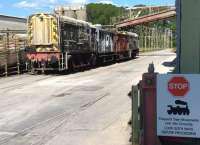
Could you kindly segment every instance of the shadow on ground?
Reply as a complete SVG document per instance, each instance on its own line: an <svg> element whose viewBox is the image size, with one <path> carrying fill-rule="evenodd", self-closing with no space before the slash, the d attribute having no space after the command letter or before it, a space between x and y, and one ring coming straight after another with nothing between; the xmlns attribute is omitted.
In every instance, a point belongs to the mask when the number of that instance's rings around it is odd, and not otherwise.
<svg viewBox="0 0 200 145"><path fill-rule="evenodd" d="M164 65L166 67L175 67L176 65L176 57L173 61L167 62L165 62L161 65Z"/></svg>
<svg viewBox="0 0 200 145"><path fill-rule="evenodd" d="M91 67L91 66L79 68L73 70L69 70L61 71L62 72L55 70L47 71L43 74L45 75L60 76L68 75L73 74L84 72L89 71L93 69L97 69L98 68L110 66L116 64L120 64L125 63L129 61L135 60L139 58L137 55L135 58L131 59L118 60L118 61L105 62L101 64L97 64L96 66ZM42 74L40 71L35 74L33 75L40 75Z"/></svg>

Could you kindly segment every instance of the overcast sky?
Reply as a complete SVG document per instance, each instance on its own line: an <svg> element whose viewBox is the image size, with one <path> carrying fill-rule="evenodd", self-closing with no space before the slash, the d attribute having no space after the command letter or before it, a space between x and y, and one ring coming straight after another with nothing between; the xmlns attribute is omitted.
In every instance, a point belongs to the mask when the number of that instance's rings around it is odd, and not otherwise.
<svg viewBox="0 0 200 145"><path fill-rule="evenodd" d="M96 3L109 3L114 4L120 6L133 6L137 4L156 5L173 5L175 0L1 0L0 7L0 14L9 15L13 16L26 17L31 14L33 13L42 12L52 12L55 6L61 5L65 4L66 5L73 3L79 4Z"/></svg>

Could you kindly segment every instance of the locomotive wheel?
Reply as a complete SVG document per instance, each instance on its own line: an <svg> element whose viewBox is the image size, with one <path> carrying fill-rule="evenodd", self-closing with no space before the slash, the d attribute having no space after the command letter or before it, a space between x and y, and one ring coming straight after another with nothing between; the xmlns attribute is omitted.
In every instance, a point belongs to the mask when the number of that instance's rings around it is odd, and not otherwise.
<svg viewBox="0 0 200 145"><path fill-rule="evenodd" d="M29 70L31 75L35 75L36 73L33 62L32 63L31 61Z"/></svg>
<svg viewBox="0 0 200 145"><path fill-rule="evenodd" d="M45 74L45 70L46 66L45 62L42 62L41 66L42 68L41 73L44 74Z"/></svg>
<svg viewBox="0 0 200 145"><path fill-rule="evenodd" d="M135 59L136 58L136 54L134 53L132 53L132 59Z"/></svg>
<svg viewBox="0 0 200 145"><path fill-rule="evenodd" d="M91 58L90 64L93 68L94 67L97 65L97 59L96 55L93 55Z"/></svg>
<svg viewBox="0 0 200 145"><path fill-rule="evenodd" d="M44 74L45 74L45 68L43 66L42 69L41 73Z"/></svg>
<svg viewBox="0 0 200 145"><path fill-rule="evenodd" d="M36 75L37 73L33 67L32 67L29 73L32 75Z"/></svg>
<svg viewBox="0 0 200 145"><path fill-rule="evenodd" d="M70 71L74 71L75 70L75 66L73 58L70 58L68 61L68 66Z"/></svg>

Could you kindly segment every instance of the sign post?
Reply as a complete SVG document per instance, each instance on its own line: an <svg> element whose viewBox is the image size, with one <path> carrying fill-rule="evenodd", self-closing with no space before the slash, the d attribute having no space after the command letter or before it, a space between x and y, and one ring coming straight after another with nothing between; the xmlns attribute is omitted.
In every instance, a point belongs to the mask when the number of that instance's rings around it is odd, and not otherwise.
<svg viewBox="0 0 200 145"><path fill-rule="evenodd" d="M195 138L200 138L200 108L200 91L199 87L200 79L200 75L176 75L173 74L169 75L158 75L157 78L157 136L166 137L174 137Z"/></svg>

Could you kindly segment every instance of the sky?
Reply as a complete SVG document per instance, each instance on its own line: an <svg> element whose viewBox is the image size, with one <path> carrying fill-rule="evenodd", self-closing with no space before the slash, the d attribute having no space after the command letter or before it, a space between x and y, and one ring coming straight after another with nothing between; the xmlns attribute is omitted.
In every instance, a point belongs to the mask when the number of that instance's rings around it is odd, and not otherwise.
<svg viewBox="0 0 200 145"><path fill-rule="evenodd" d="M55 7L61 5L83 4L94 3L101 3L114 4L118 6L128 6L130 7L139 4L152 5L174 5L175 1L174 3L175 0L0 0L0 14L14 16L22 17L26 17L34 13L43 12L49 13L52 12Z"/></svg>

